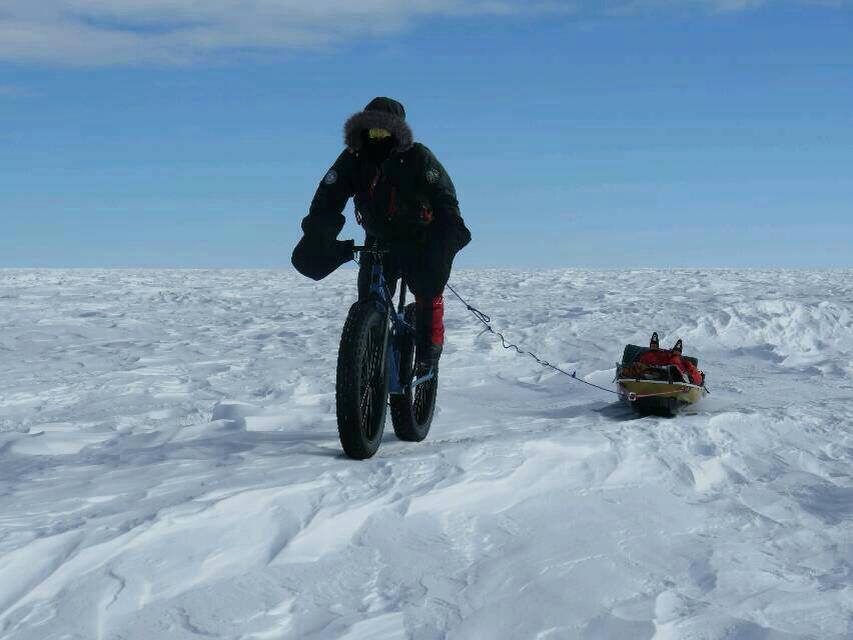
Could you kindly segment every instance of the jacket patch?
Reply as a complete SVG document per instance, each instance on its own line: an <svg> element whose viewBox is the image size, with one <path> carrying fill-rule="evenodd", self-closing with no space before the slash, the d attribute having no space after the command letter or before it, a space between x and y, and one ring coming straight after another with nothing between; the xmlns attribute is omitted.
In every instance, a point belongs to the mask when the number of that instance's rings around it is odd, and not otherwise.
<svg viewBox="0 0 853 640"><path fill-rule="evenodd" d="M429 184L433 184L437 183L440 177L440 173L438 169L434 168L430 168L426 173L426 179Z"/></svg>
<svg viewBox="0 0 853 640"><path fill-rule="evenodd" d="M333 169L329 170L323 180L326 185L331 185L336 183L338 178L337 172Z"/></svg>

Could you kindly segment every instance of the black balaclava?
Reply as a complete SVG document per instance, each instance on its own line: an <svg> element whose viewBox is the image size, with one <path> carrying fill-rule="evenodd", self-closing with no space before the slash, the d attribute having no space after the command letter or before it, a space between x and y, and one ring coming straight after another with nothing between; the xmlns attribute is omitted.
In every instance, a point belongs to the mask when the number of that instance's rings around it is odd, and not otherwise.
<svg viewBox="0 0 853 640"><path fill-rule="evenodd" d="M368 159L373 163L378 165L385 161L390 155L392 151L398 144L396 140L393 136L377 140L371 140L368 135L368 131L362 131L363 150Z"/></svg>

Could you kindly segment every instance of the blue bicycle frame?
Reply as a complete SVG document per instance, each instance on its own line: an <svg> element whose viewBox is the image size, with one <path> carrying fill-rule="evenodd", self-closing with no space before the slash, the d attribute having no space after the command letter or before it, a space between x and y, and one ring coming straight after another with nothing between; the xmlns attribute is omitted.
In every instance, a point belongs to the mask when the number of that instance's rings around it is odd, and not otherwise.
<svg viewBox="0 0 853 640"><path fill-rule="evenodd" d="M432 370L425 375L413 381L408 385L401 384L401 354L399 346L400 339L408 334L415 335L415 328L405 320L405 304L407 289L405 278L401 276L400 289L400 296L396 311L393 297L389 290L385 279L381 256L386 250L364 247L354 247L355 251L374 253L375 258L371 272L370 297L377 307L391 321L386 323L386 332L390 328L390 336L386 335L384 343L385 356L389 370L389 394L402 395L409 386L413 390L419 385L432 379L435 375Z"/></svg>

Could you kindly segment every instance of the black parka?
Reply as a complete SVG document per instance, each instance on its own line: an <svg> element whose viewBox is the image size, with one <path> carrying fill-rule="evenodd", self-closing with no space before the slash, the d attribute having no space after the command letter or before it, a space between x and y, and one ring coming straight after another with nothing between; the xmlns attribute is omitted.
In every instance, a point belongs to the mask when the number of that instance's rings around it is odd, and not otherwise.
<svg viewBox="0 0 853 640"><path fill-rule="evenodd" d="M349 119L344 127L345 149L327 172L317 189L308 214L302 221L304 236L294 252L293 263L300 272L315 279L322 279L351 257L346 246L336 240L345 223L344 210L349 198L354 198L356 215L369 237L396 247L404 246L407 252L426 250L442 252L450 262L454 255L470 241L470 234L462 219L453 182L442 165L427 147L413 141L412 133L405 121L405 112L401 104L388 98L377 98ZM364 149L365 133L371 128L383 128L392 133L394 145L387 159L377 164Z"/></svg>

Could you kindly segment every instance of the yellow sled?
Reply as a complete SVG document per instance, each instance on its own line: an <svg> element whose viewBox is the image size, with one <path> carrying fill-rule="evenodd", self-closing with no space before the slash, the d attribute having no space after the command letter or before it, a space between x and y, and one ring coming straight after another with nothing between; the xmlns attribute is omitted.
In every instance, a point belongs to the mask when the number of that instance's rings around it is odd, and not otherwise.
<svg viewBox="0 0 853 640"><path fill-rule="evenodd" d="M638 404L637 408L642 412L652 413L657 408L671 413L673 401L677 405L675 409L685 405L694 404L707 395L707 390L703 387L687 383L670 383L665 381L649 380L643 380L617 377L618 390L631 402Z"/></svg>
<svg viewBox="0 0 853 640"><path fill-rule="evenodd" d="M632 408L642 414L651 414L674 416L682 406L694 404L707 395L708 391L704 383L704 373L702 386L685 381L684 376L675 366L660 366L638 365L637 360L642 354L658 348L657 341L657 334L653 334L650 348L629 345L625 347L622 362L617 364L617 368L615 381L620 395L631 404ZM683 356L694 365L698 367L698 359ZM681 343L680 339L676 347L680 355Z"/></svg>

